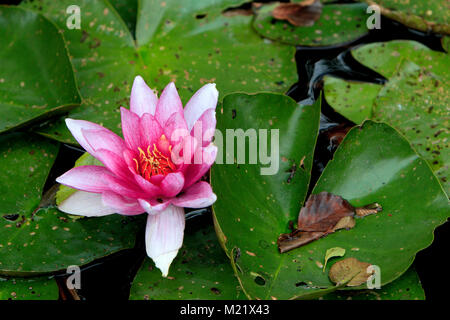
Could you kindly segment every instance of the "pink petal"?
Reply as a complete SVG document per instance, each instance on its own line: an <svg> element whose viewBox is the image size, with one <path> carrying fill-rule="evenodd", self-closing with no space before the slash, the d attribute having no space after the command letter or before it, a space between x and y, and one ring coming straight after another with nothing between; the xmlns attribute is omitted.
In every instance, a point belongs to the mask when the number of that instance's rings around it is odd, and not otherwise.
<svg viewBox="0 0 450 320"><path fill-rule="evenodd" d="M146 198L150 198L159 196L161 193L161 188L158 186L148 181L138 174L134 174L134 178L136 182L145 193L146 194Z"/></svg>
<svg viewBox="0 0 450 320"><path fill-rule="evenodd" d="M216 145L211 144L202 150L202 157L200 163L195 163L183 169L184 174L185 178L185 184L184 188L187 188L202 178L210 168L214 162L216 158L218 149Z"/></svg>
<svg viewBox="0 0 450 320"><path fill-rule="evenodd" d="M58 209L63 212L74 215L78 215L90 217L110 215L116 212L115 209L104 205L102 201L102 195L98 193L93 193L81 191L77 191L59 204Z"/></svg>
<svg viewBox="0 0 450 320"><path fill-rule="evenodd" d="M153 146L158 140L162 136L163 130L160 125L152 115L145 113L140 119L139 125L141 138L141 143L143 148L147 148L149 146ZM153 147L150 148L153 149Z"/></svg>
<svg viewBox="0 0 450 320"><path fill-rule="evenodd" d="M177 195L183 189L184 183L184 178L183 173L179 172L174 172L176 173L170 173L165 176L165 177L161 182L160 186L162 193L163 196L168 197L173 197Z"/></svg>
<svg viewBox="0 0 450 320"><path fill-rule="evenodd" d="M156 107L158 99L154 92L148 87L144 80L141 76L136 76L133 83L130 100L130 110L136 114L141 117L146 113L153 115L155 114Z"/></svg>
<svg viewBox="0 0 450 320"><path fill-rule="evenodd" d="M81 129L82 134L94 152L99 149L105 149L113 152L120 156L125 148L125 144L124 140L115 134L106 129L102 130L91 130Z"/></svg>
<svg viewBox="0 0 450 320"><path fill-rule="evenodd" d="M108 186L108 190L112 191L123 196L124 196L135 199L142 198L147 196L144 190L141 189L137 184L131 183L128 182L112 176L106 176L104 180L105 180L105 182Z"/></svg>
<svg viewBox="0 0 450 320"><path fill-rule="evenodd" d="M202 141L202 146L205 147L209 145L212 140L214 136L216 126L216 122L215 109L207 109L202 115L195 123L191 131L190 135L195 137L198 141Z"/></svg>
<svg viewBox="0 0 450 320"><path fill-rule="evenodd" d="M159 202L155 200L151 200L147 201L143 199L138 199L138 201L141 206L149 215L153 215L161 213L164 210L170 205L170 201L167 201Z"/></svg>
<svg viewBox="0 0 450 320"><path fill-rule="evenodd" d="M144 211L136 199L127 198L113 192L107 191L102 193L102 200L104 205L108 207L114 208L117 213L125 215L135 215L144 213Z"/></svg>
<svg viewBox="0 0 450 320"><path fill-rule="evenodd" d="M130 149L134 150L138 150L139 147L141 147L140 132L139 128L140 126L140 118L136 114L125 108L121 107L121 116L122 130L123 134L126 144Z"/></svg>
<svg viewBox="0 0 450 320"><path fill-rule="evenodd" d="M195 208L201 208L206 207L212 205L216 201L217 197L213 192L211 186L206 182L200 181L188 188L184 193L179 196L175 198L171 199L171 203L176 206L182 207Z"/></svg>
<svg viewBox="0 0 450 320"><path fill-rule="evenodd" d="M183 114L183 106L174 83L172 82L166 86L161 95L156 108L155 117L162 127L166 122L172 114L178 112Z"/></svg>
<svg viewBox="0 0 450 320"><path fill-rule="evenodd" d="M181 139L186 136L189 135L189 130L188 132L186 122L182 113L177 112L172 114L166 122L164 128L164 132L169 141L173 144L177 143Z"/></svg>
<svg viewBox="0 0 450 320"><path fill-rule="evenodd" d="M87 130L99 131L103 132L105 135L109 135L109 141L114 141L119 144L118 140L123 140L112 132L105 128L97 124L87 121L82 120L78 120L67 118L65 121L68 128L71 132L73 136L84 149L92 155L94 155L95 149L104 144L106 141L91 141L93 144L93 146L87 141L82 131L82 130L89 131ZM106 147L107 150L114 147L107 142L106 143L110 147Z"/></svg>
<svg viewBox="0 0 450 320"><path fill-rule="evenodd" d="M81 167L76 167L70 170L56 179L58 183L80 190L88 192L100 193L106 190L109 190L109 185L105 178L112 177L107 168L99 166L79 166Z"/></svg>
<svg viewBox="0 0 450 320"><path fill-rule="evenodd" d="M102 149L98 149L100 150L96 150L96 158L104 164L106 168L107 168L118 177L122 178L124 180L133 180L132 176L124 159L116 154L108 150Z"/></svg>
<svg viewBox="0 0 450 320"><path fill-rule="evenodd" d="M185 218L184 209L172 206L169 206L162 212L156 215L148 215L145 238L147 255L155 262L156 267L161 270L163 277L168 275L169 268L173 260L176 256L183 243L184 230L185 226Z"/></svg>
<svg viewBox="0 0 450 320"><path fill-rule="evenodd" d="M191 130L195 123L207 109L215 109L217 104L218 96L218 92L214 83L205 85L196 92L191 98L186 105L184 109L184 114L189 130Z"/></svg>

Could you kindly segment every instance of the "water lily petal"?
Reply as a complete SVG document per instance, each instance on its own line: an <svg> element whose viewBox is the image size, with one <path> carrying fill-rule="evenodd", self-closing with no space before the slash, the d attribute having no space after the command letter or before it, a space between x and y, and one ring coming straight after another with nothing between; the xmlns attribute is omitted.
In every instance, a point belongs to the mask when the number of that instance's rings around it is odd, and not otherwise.
<svg viewBox="0 0 450 320"><path fill-rule="evenodd" d="M104 205L102 201L102 194L97 193L93 193L81 191L77 191L59 204L58 209L63 212L74 215L88 216L89 217L110 215L116 212L115 209Z"/></svg>
<svg viewBox="0 0 450 320"><path fill-rule="evenodd" d="M167 277L170 265L177 254L182 245L185 225L185 216L184 209L179 207L169 206L161 213L154 215L148 215L145 239L147 255L155 262L156 267L161 270L163 277Z"/></svg>
<svg viewBox="0 0 450 320"><path fill-rule="evenodd" d="M80 190L88 192L101 193L101 192L109 190L110 187L107 182L105 178L111 177L111 175L107 168L100 166L82 166L73 168L56 179L58 183Z"/></svg>
<svg viewBox="0 0 450 320"><path fill-rule="evenodd" d="M153 115L155 114L156 107L158 100L158 98L151 88L150 89L141 76L136 76L133 83L130 100L130 110L136 114L141 117L146 113Z"/></svg>
<svg viewBox="0 0 450 320"><path fill-rule="evenodd" d="M138 115L125 108L121 107L121 118L122 130L123 134L126 144L129 148L133 150L137 150L141 145L140 134L139 130L140 124L140 119Z"/></svg>
<svg viewBox="0 0 450 320"><path fill-rule="evenodd" d="M202 153L201 163L196 163L192 164L183 170L185 178L185 183L184 187L185 189L189 187L199 180L203 175L207 172L214 162L216 158L218 150L217 146L211 144L207 147L203 148Z"/></svg>
<svg viewBox="0 0 450 320"><path fill-rule="evenodd" d="M115 153L120 156L125 148L125 143L123 139L108 130L91 130L81 129L81 132L87 142L94 151L101 149L105 149ZM97 155L93 154L95 157Z"/></svg>
<svg viewBox="0 0 450 320"><path fill-rule="evenodd" d="M201 208L206 207L212 205L216 201L217 197L213 192L211 187L208 183L204 181L200 181L188 188L184 193L179 196L175 198L171 199L171 203L176 206L180 207L197 208Z"/></svg>
<svg viewBox="0 0 450 320"><path fill-rule="evenodd" d="M192 129L195 123L207 109L215 109L217 104L218 98L218 92L214 83L210 83L205 85L196 92L191 98L186 105L184 109L184 114L188 127L189 131Z"/></svg>
<svg viewBox="0 0 450 320"><path fill-rule="evenodd" d="M190 135L195 137L197 140L202 141L202 146L204 147L208 146L211 142L214 135L215 130L216 126L216 118L215 113L216 115L215 109L207 109L202 115L195 123L191 130ZM196 136L199 135L199 137Z"/></svg>
<svg viewBox="0 0 450 320"><path fill-rule="evenodd" d="M160 124L160 125L164 127L166 122L172 114L178 112L183 114L183 108L182 103L174 83L172 82L166 86L161 95L158 101L155 113L155 117Z"/></svg>
<svg viewBox="0 0 450 320"><path fill-rule="evenodd" d="M136 215L141 214L145 212L142 208L137 200L124 197L114 192L107 191L102 193L102 200L104 205L108 207L112 208L118 213L124 215Z"/></svg>
<svg viewBox="0 0 450 320"><path fill-rule="evenodd" d="M105 183L108 185L108 190L116 193L133 199L144 198L147 196L144 190L143 190L136 184L130 183L114 176L104 176Z"/></svg>
<svg viewBox="0 0 450 320"><path fill-rule="evenodd" d="M104 164L106 168L116 175L124 180L128 181L133 179L132 175L129 170L127 164L122 157L119 156L115 153L109 150L103 149L97 149L96 152L96 158Z"/></svg>
<svg viewBox="0 0 450 320"><path fill-rule="evenodd" d="M162 136L163 130L160 125L156 120L154 116L147 113L140 118L139 124L141 139L141 144L145 151L148 146L152 146L157 143L158 139ZM150 148L153 149L153 147Z"/></svg>
<svg viewBox="0 0 450 320"><path fill-rule="evenodd" d="M149 181L148 181L138 174L134 174L134 178L136 182L140 187L145 192L146 196L145 198L152 198L157 196L161 194L161 189L159 186L155 185Z"/></svg>
<svg viewBox="0 0 450 320"><path fill-rule="evenodd" d="M164 127L164 131L165 135L168 139L172 145L178 142L183 138L188 135L189 135L189 131L187 130L187 126L186 122L182 113L176 112L171 115L166 122Z"/></svg>
<svg viewBox="0 0 450 320"><path fill-rule="evenodd" d="M149 215L153 215L161 213L164 210L170 205L170 201L166 201L160 202L153 200L147 201L143 199L138 199L138 201L141 206Z"/></svg>
<svg viewBox="0 0 450 320"><path fill-rule="evenodd" d="M175 173L170 173L166 175L164 179L161 182L160 186L162 193L163 196L168 197L173 197L177 195L183 189L184 183L184 176L182 172L173 172Z"/></svg>
<svg viewBox="0 0 450 320"><path fill-rule="evenodd" d="M67 118L65 121L68 128L73 136L84 149L92 155L96 154L95 153L95 148L97 148L101 145L104 145L105 141L96 140L91 141L92 145L87 141L85 135L83 134L83 130L88 131L92 130L96 131L100 131L109 136L109 141L115 141L117 144L119 140L123 140L121 138L109 130L97 124L87 121L83 120L79 120ZM106 149L110 149L107 146Z"/></svg>

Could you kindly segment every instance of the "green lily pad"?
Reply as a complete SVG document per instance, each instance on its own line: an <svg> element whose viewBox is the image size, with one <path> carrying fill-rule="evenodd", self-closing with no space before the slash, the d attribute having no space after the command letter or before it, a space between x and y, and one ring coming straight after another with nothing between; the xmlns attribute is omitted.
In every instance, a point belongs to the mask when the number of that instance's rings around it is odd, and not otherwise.
<svg viewBox="0 0 450 320"><path fill-rule="evenodd" d="M285 181L290 175L287 165L282 163L278 174L271 176L260 176L259 165L215 165L212 170L211 180L215 191L219 196L213 207L216 220L216 230L229 257L246 295L252 299L280 299L309 297L314 292L323 293L335 290L326 273L322 272L322 261L326 250L332 247L343 247L346 251L346 259L351 257L379 266L382 272L381 285L388 284L403 274L411 264L416 253L432 242L434 229L449 217L448 200L438 181L424 160L419 157L409 144L396 130L385 124L368 121L361 127L352 128L327 166L312 192L316 194L325 191L341 196L355 207L377 202L383 207L383 212L357 220L356 226L350 230L340 230L323 238L283 254L278 253L276 242L279 235L288 232L289 220L296 220L303 202L309 179L310 165L306 164L304 170L298 169L289 185ZM271 117L278 117L273 126L280 128L280 157L297 161L304 155L310 155L304 150L314 145L316 114L307 112L308 107L297 107L293 110L303 110L301 119L291 120L292 111L285 110L282 97L272 101L266 97L258 95L243 98L239 95L231 95L224 100L223 113L218 115L219 129L257 127L265 125ZM257 107L258 112L252 112L252 107ZM283 133L290 137L283 140ZM226 198L219 195L226 194Z"/></svg>
<svg viewBox="0 0 450 320"><path fill-rule="evenodd" d="M420 0L412 1L386 0L362 0L370 5L378 5L380 8L381 14L399 22L409 27L426 32L432 31L438 33L450 34L450 27L449 23L450 19L450 4L445 0Z"/></svg>
<svg viewBox="0 0 450 320"><path fill-rule="evenodd" d="M312 46L329 46L353 41L363 36L368 33L366 22L368 16L366 12L367 5L363 4L327 4L323 6L322 13L319 19L315 22L313 26L301 26L297 27L285 21L279 20L275 20L272 16L272 11L280 3L275 3L262 6L258 11L255 19L253 23L255 30L264 37L284 43L293 45Z"/></svg>
<svg viewBox="0 0 450 320"><path fill-rule="evenodd" d="M0 215L25 215L31 213L40 203L44 185L51 168L54 162L59 149L59 144L47 139L43 139L33 134L17 133L6 134L0 135L0 201L1 205L0 210Z"/></svg>
<svg viewBox="0 0 450 320"><path fill-rule="evenodd" d="M69 60L64 42L56 27L42 16L33 12L14 7L0 6L0 27L2 34L0 41L1 50L0 55L0 92L0 133L44 120L52 116L64 113L80 104L80 99L75 82L72 66Z"/></svg>
<svg viewBox="0 0 450 320"><path fill-rule="evenodd" d="M301 275L298 270L302 265L290 253L282 255L278 253L276 242L279 234L287 231L289 220L296 219L307 192L315 143L318 131L320 108L319 102L312 106L300 106L289 97L275 94L232 94L225 97L221 111L217 113L217 128L223 132L227 129L279 129L279 157L275 156L279 161L279 171L273 175L261 175L260 169L268 165L242 164L214 164L211 173L212 188L219 197L213 207L215 219L216 231L247 297L253 299L269 299L273 297L279 299L291 298L304 289L295 286L300 280L296 275ZM322 274L322 270L316 266L317 273Z"/></svg>
<svg viewBox="0 0 450 320"><path fill-rule="evenodd" d="M415 269L412 267L396 280L379 289L347 291L336 291L319 298L322 300L425 300L425 294L419 278Z"/></svg>
<svg viewBox="0 0 450 320"><path fill-rule="evenodd" d="M36 275L65 269L71 265L82 265L120 250L134 246L136 232L144 222L144 217L125 217L114 215L98 218L81 219L74 221L65 214L52 207L50 203L45 203L41 200L43 188L58 151L58 146L55 142L27 133L13 133L0 136L0 200L2 204L0 211L0 275Z"/></svg>
<svg viewBox="0 0 450 320"><path fill-rule="evenodd" d="M131 34L133 35L135 34L135 30L137 18L138 4L138 0L108 0L123 20L128 28Z"/></svg>
<svg viewBox="0 0 450 320"><path fill-rule="evenodd" d="M38 277L36 278L26 278L6 279L0 278L0 300L57 300L59 296L59 291L56 282L53 278L43 277Z"/></svg>
<svg viewBox="0 0 450 320"><path fill-rule="evenodd" d="M180 250L178 255L170 267L170 276L167 278L161 278L161 272L153 267L153 264L149 258L146 258L135 278L132 285L130 295L130 300L146 300L179 299L187 300L196 299L224 299L228 300L241 299L246 299L242 291L226 256L222 250L212 226L199 228L194 232L187 229L188 234L185 235L183 246Z"/></svg>
<svg viewBox="0 0 450 320"><path fill-rule="evenodd" d="M372 44L359 48L352 52L356 59L386 76L390 79L384 86L375 84L348 81L329 77L324 78L325 83L324 90L327 101L335 110L356 123L360 123L365 119L373 119L379 121L385 121L399 129L409 140L414 148L426 159L440 180L448 195L450 191L450 184L448 176L448 163L450 159L448 121L447 105L449 100L449 93L446 84L450 79L446 71L450 66L450 58L447 54L440 52L435 52L417 43L410 41L393 41L385 43Z"/></svg>
<svg viewBox="0 0 450 320"><path fill-rule="evenodd" d="M441 38L441 40L442 46L448 54L449 51L450 53L450 37L448 36Z"/></svg>
<svg viewBox="0 0 450 320"><path fill-rule="evenodd" d="M43 13L63 31L76 72L76 76L83 99L82 105L71 112L69 117L101 123L118 134L120 130L120 121L119 106L128 105L132 82L136 74L142 75L151 88L156 88L160 92L169 81L175 80L182 100L185 104L195 91L208 82L216 82L221 97L230 92L244 90L250 92L265 90L279 92L285 92L298 78L294 64L295 48L264 40L251 27L251 16L222 14L222 10L230 6L238 6L243 0L198 1L194 0L183 1L182 5L177 1L143 1L139 7L136 29L137 46L123 20L107 1L68 0L60 1L43 0L23 3L23 5ZM39 129L39 132L51 138L70 143L75 143L62 120ZM65 26L67 17L60 13L70 4L80 5L82 26L80 30L67 30Z"/></svg>

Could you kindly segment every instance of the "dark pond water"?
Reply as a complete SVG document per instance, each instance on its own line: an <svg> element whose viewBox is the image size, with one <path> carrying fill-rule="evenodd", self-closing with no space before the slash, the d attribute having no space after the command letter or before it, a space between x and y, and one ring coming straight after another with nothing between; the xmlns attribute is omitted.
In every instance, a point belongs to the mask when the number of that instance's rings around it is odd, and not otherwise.
<svg viewBox="0 0 450 320"><path fill-rule="evenodd" d="M395 39L408 39L420 42L435 50L443 51L439 37L431 34L427 34L409 29L384 17L381 22L382 30L373 30L367 35L352 43L334 47L320 48L297 47L296 62L300 81L292 86L287 94L299 102L309 104L314 100L318 98L323 85L322 81L323 75L332 75L351 80L358 80L379 83L386 81L382 76L356 62L349 53L349 49L362 44L380 41L387 41ZM123 251L82 268L82 289L77 292L81 299L128 299L131 282L145 257L144 238L144 225L138 236L135 248ZM415 267L418 272L428 299L439 299L444 297L439 295L438 287L445 287L448 282L447 272L443 267L443 259L448 253L447 246L449 242L449 224L447 223L435 230L435 239L432 245L418 254L414 263ZM345 134L354 124L350 121L334 111L323 98L320 131L315 152L311 186L315 183ZM72 167L76 159L82 154L82 150L67 145L63 145L46 185L47 190L54 184L55 178ZM186 225L186 232L191 232L200 227L208 224L212 226L211 210L208 208L188 213L188 219ZM57 278L61 288L60 298L69 300L73 298L64 286L64 275L58 275ZM6 1L10 4L17 4L19 1Z"/></svg>

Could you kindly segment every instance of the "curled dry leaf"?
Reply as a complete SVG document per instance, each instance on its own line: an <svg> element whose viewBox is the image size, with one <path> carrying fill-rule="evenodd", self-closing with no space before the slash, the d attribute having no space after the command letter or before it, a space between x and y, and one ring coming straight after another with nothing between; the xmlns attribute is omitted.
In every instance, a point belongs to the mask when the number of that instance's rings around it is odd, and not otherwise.
<svg viewBox="0 0 450 320"><path fill-rule="evenodd" d="M286 20L295 26L312 26L319 19L322 12L322 3L318 0L306 0L299 3L281 3L272 11L272 15L275 19L282 20Z"/></svg>
<svg viewBox="0 0 450 320"><path fill-rule="evenodd" d="M374 214L381 211L382 207L377 203L370 204L363 207L357 208L353 207L348 201L339 196L326 192L322 192L315 195L311 195L299 213L297 229L288 234L281 234L277 241L280 252L283 253L306 244L335 231L341 229L350 229L354 227L356 223L354 217L355 215L362 217L370 214Z"/></svg>
<svg viewBox="0 0 450 320"><path fill-rule="evenodd" d="M354 286L358 286L364 283L369 279L373 272L368 272L368 267L372 264L365 262L361 262L355 258L351 257L337 262L330 268L329 277L332 282L338 285L346 283L346 285L350 287Z"/></svg>

